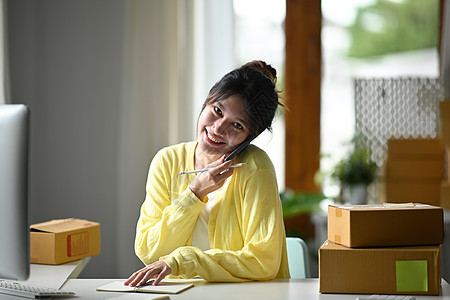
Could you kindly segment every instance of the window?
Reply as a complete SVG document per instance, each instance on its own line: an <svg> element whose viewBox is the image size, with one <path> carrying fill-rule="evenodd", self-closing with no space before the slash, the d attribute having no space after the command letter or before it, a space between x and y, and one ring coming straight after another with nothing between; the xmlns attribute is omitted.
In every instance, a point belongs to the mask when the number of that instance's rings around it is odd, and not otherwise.
<svg viewBox="0 0 450 300"><path fill-rule="evenodd" d="M354 137L355 127L353 79L357 77L381 77L414 76L435 77L439 75L437 40L426 40L427 35L438 34L439 0L424 1L420 0L322 0L322 53L321 118L321 171L329 176L333 166L348 152L348 142ZM254 59L262 59L271 64L278 70L279 88L283 89L285 46L283 23L285 16L285 1L267 0L234 0L235 24L234 32L235 38L235 54L238 65ZM265 133L254 142L269 154L276 168L280 189L284 190L284 115L279 114L273 126L273 134ZM387 32L394 32L399 36L409 36L409 42L401 41L403 48L392 48L388 38L399 39L391 36L380 37ZM325 175L324 193L328 196L335 196L338 191L336 184L330 181L329 177ZM358 49L358 45L368 45L378 51L361 53L364 49ZM361 40L370 35L373 41ZM365 33L356 31L359 25ZM411 28L416 34L409 35Z"/></svg>
<svg viewBox="0 0 450 300"><path fill-rule="evenodd" d="M354 97L353 79L357 77L385 77L418 76L435 78L439 76L439 70L437 44L439 12L439 1L395 0L386 1L372 0L322 0L323 25L322 23L323 75L321 93L321 151L324 156L321 161L321 170L328 175L334 164L346 154L348 149L348 142L353 138L355 130ZM338 188L325 175L324 192L327 196L335 196L338 192Z"/></svg>

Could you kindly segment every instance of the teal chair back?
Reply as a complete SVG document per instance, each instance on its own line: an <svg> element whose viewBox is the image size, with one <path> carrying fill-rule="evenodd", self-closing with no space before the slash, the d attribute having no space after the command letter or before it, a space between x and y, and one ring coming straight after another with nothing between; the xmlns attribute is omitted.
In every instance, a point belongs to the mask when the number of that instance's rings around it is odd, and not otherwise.
<svg viewBox="0 0 450 300"><path fill-rule="evenodd" d="M288 263L290 271L291 278L310 278L310 268L309 259L308 248L305 242L301 238L295 237L287 237L286 240Z"/></svg>

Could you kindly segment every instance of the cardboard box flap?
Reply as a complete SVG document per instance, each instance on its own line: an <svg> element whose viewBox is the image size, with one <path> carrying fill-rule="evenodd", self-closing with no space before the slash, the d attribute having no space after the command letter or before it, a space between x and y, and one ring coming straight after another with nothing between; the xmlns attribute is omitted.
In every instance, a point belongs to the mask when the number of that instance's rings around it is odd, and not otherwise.
<svg viewBox="0 0 450 300"><path fill-rule="evenodd" d="M63 219L53 220L41 223L31 225L30 227L31 231L38 232L59 233L93 226L98 225L98 223L79 219L70 218L68 219Z"/></svg>

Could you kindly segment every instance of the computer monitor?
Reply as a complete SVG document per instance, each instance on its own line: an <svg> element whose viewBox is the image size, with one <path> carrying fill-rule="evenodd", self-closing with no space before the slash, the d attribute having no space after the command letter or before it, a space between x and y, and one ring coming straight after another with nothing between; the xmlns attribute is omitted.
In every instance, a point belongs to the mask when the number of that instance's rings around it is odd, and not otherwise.
<svg viewBox="0 0 450 300"><path fill-rule="evenodd" d="M29 113L28 109L25 105L17 104L4 104L0 106L0 279L24 280L28 278L30 266L29 249L28 198L27 184L28 170L28 125Z"/></svg>

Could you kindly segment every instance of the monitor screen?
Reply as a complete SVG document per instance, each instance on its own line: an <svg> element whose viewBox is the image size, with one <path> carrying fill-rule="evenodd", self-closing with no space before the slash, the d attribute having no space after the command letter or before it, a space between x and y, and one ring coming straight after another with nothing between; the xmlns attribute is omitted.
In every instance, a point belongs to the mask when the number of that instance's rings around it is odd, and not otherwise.
<svg viewBox="0 0 450 300"><path fill-rule="evenodd" d="M29 231L27 206L28 202L27 182L28 174L28 109L25 105L17 104L5 104L0 106L0 279L24 280L28 278L30 265L29 250Z"/></svg>

